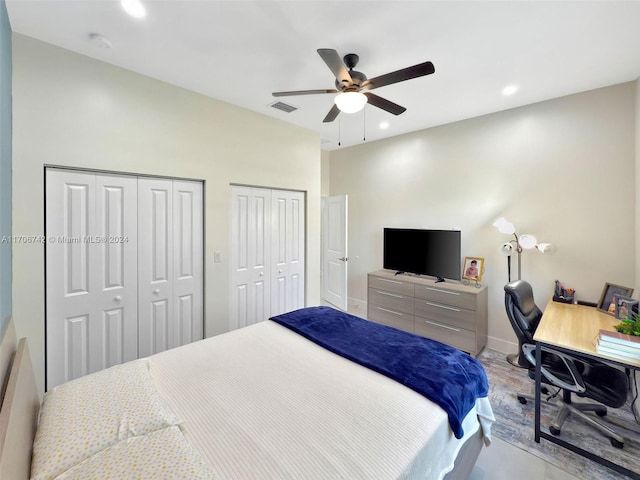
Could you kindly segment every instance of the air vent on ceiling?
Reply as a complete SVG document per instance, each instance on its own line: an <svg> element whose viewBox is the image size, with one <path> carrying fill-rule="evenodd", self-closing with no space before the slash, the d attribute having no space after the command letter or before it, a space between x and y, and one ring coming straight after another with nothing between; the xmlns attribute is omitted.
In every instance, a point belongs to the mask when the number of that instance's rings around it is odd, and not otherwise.
<svg viewBox="0 0 640 480"><path fill-rule="evenodd" d="M287 113L290 113L298 109L297 107L290 105L280 101L277 101L269 106L279 110L283 111Z"/></svg>

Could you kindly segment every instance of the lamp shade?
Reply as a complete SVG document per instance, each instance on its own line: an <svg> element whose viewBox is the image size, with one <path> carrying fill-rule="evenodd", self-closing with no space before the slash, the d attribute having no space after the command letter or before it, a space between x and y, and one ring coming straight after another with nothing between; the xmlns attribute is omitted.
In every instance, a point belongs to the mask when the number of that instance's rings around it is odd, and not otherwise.
<svg viewBox="0 0 640 480"><path fill-rule="evenodd" d="M493 226L497 228L501 233L510 235L514 233L515 233L515 228L513 224L508 221L503 217L499 217L493 224Z"/></svg>
<svg viewBox="0 0 640 480"><path fill-rule="evenodd" d="M514 251L514 247L511 242L507 242L502 244L498 247L498 251L501 255L506 256L511 256Z"/></svg>
<svg viewBox="0 0 640 480"><path fill-rule="evenodd" d="M334 99L335 104L337 105L341 112L348 113L355 113L363 109L367 102L367 97L363 94L359 92L342 92L337 95Z"/></svg>
<svg viewBox="0 0 640 480"><path fill-rule="evenodd" d="M536 248L542 253L551 253L552 251L552 244L548 243L540 243L536 245Z"/></svg>
<svg viewBox="0 0 640 480"><path fill-rule="evenodd" d="M537 239L532 235L528 234L524 234L519 237L519 242L521 247L525 249L530 249L535 248L537 243Z"/></svg>

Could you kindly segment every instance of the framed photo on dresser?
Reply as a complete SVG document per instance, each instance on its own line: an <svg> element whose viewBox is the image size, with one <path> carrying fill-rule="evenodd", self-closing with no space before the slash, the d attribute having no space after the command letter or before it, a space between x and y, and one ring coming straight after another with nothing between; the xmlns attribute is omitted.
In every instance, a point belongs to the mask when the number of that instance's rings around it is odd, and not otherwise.
<svg viewBox="0 0 640 480"><path fill-rule="evenodd" d="M481 281L484 269L484 258L480 257L465 257L465 260L462 274L462 278L468 280L472 280L477 282Z"/></svg>

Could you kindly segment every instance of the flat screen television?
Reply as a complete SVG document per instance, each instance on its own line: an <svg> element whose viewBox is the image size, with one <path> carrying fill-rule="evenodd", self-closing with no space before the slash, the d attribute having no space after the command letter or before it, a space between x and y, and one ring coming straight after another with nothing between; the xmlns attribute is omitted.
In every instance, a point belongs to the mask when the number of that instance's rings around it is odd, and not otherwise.
<svg viewBox="0 0 640 480"><path fill-rule="evenodd" d="M441 281L446 278L456 280L461 280L461 232L457 230L438 230L416 229L384 228L383 261L383 267L390 270L432 276Z"/></svg>

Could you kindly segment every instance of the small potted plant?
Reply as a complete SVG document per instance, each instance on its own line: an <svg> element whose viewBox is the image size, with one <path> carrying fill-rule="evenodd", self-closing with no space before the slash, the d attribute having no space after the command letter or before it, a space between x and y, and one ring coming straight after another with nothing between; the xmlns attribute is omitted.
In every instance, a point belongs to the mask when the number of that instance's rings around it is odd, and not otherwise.
<svg viewBox="0 0 640 480"><path fill-rule="evenodd" d="M621 319L621 323L614 326L615 330L620 333L632 336L636 336L640 337L640 315L634 312L631 315L632 318Z"/></svg>

